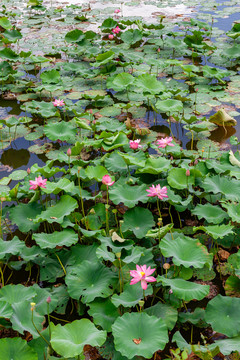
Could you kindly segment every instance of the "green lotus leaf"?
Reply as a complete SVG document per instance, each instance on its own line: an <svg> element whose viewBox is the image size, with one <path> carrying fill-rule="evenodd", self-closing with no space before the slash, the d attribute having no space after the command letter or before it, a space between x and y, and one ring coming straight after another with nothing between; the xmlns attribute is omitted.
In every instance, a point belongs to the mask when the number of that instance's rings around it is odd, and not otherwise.
<svg viewBox="0 0 240 360"><path fill-rule="evenodd" d="M234 228L235 227L230 224L232 223L230 223L225 225L225 224L209 226L203 226L193 227L193 232L201 230L205 232L215 239L223 238L228 235L233 234L234 234L233 230ZM240 219L240 213L239 215L239 221ZM237 206L236 204L235 206ZM224 205L223 206L224 208Z"/></svg>
<svg viewBox="0 0 240 360"><path fill-rule="evenodd" d="M36 352L28 346L27 341L22 339L18 337L19 338L6 338L0 339L0 346L1 350L0 359L3 360L11 359L26 360L38 360L38 357Z"/></svg>
<svg viewBox="0 0 240 360"><path fill-rule="evenodd" d="M3 39L4 43L6 38L7 39L7 43L13 43L22 38L22 34L17 30L15 29L11 29L13 30L6 30L3 34L4 38Z"/></svg>
<svg viewBox="0 0 240 360"><path fill-rule="evenodd" d="M142 37L143 35L141 31L137 29L130 29L126 31L125 32L121 33L121 38L126 44L131 45L135 44L137 42L142 40Z"/></svg>
<svg viewBox="0 0 240 360"><path fill-rule="evenodd" d="M0 289L0 299L7 302L12 305L15 304L25 302L29 305L31 299L35 296L36 296L36 291L31 287L24 287L24 286L20 284L14 285L10 284L5 286Z"/></svg>
<svg viewBox="0 0 240 360"><path fill-rule="evenodd" d="M18 170L13 172L9 175L9 179L10 177L11 179L16 181L21 180L25 178L26 178L27 175L27 171L23 170Z"/></svg>
<svg viewBox="0 0 240 360"><path fill-rule="evenodd" d="M103 149L107 151L110 151L123 146L129 143L129 141L126 134L122 132L117 132L117 133L110 137L107 137L107 138L103 140L102 145Z"/></svg>
<svg viewBox="0 0 240 360"><path fill-rule="evenodd" d="M148 231L148 233L144 236L147 238L161 239L173 228L173 224L168 224L166 225L161 227L160 229L158 228L153 229Z"/></svg>
<svg viewBox="0 0 240 360"><path fill-rule="evenodd" d="M47 221L50 223L56 222L58 223L62 223L64 219L64 217L70 214L78 207L78 203L75 199L68 195L65 195L61 196L60 201L56 203L57 204L53 206L48 208L35 218L34 223L38 223L40 222Z"/></svg>
<svg viewBox="0 0 240 360"><path fill-rule="evenodd" d="M146 161L146 155L141 151L133 153L131 153L127 154L118 152L118 153L124 160L127 165L142 166L140 167L144 168Z"/></svg>
<svg viewBox="0 0 240 360"><path fill-rule="evenodd" d="M112 303L117 307L121 305L125 307L132 307L136 305L141 300L143 300L143 290L141 286L140 282L133 285L128 284L124 286L124 290L123 291L120 295L114 294L111 299ZM152 295L153 291L152 286L148 285L148 287L145 292L145 296Z"/></svg>
<svg viewBox="0 0 240 360"><path fill-rule="evenodd" d="M160 158L149 158L147 159L145 164L144 167L137 169L136 173L141 173L156 174L156 175L166 171L169 170L170 166L170 160L167 159L162 157L158 157Z"/></svg>
<svg viewBox="0 0 240 360"><path fill-rule="evenodd" d="M65 36L65 41L69 43L73 42L74 43L78 42L84 39L85 35L84 35L83 31L82 31L78 29L74 29L74 30L68 32Z"/></svg>
<svg viewBox="0 0 240 360"><path fill-rule="evenodd" d="M89 315L93 317L93 320L96 325L100 325L102 328L108 332L111 332L111 329L112 325L116 319L119 315L117 309L109 299L101 299L97 300L97 299L93 302L89 304L90 310L88 310Z"/></svg>
<svg viewBox="0 0 240 360"><path fill-rule="evenodd" d="M191 238L185 236L181 236L176 239L169 242L166 238L162 239L159 246L163 255L166 257L173 257L172 261L176 265L180 266L181 265L188 268L192 266L196 268L203 268L206 264L210 269L212 266L213 255L208 253L207 248L199 242L199 240Z"/></svg>
<svg viewBox="0 0 240 360"><path fill-rule="evenodd" d="M226 56L230 58L230 59L239 58L240 56L240 50L238 44L237 44L233 45L233 46L229 48L224 51L224 55L228 55Z"/></svg>
<svg viewBox="0 0 240 360"><path fill-rule="evenodd" d="M219 348L220 352L224 355L228 355L236 351L239 353L240 351L240 336L237 337L226 339L216 341L214 344L215 345Z"/></svg>
<svg viewBox="0 0 240 360"><path fill-rule="evenodd" d="M132 208L140 202L146 203L148 200L146 189L146 185L143 184L139 186L130 186L130 185L117 182L114 186L109 189L109 194L110 200L114 202L113 203L117 205L122 202L125 206Z"/></svg>
<svg viewBox="0 0 240 360"><path fill-rule="evenodd" d="M118 153L114 152L110 154L110 156L105 159L105 165L108 170L108 171L119 172L119 173L126 172L127 170L127 166L124 160Z"/></svg>
<svg viewBox="0 0 240 360"><path fill-rule="evenodd" d="M240 297L240 279L236 276L229 276L226 281L224 286L225 292L227 296Z"/></svg>
<svg viewBox="0 0 240 360"><path fill-rule="evenodd" d="M0 26L4 28L5 29L10 29L12 28L12 24L11 23L8 19L7 17L1 17L0 20Z"/></svg>
<svg viewBox="0 0 240 360"><path fill-rule="evenodd" d="M197 216L199 219L204 218L208 223L212 223L217 224L221 223L223 220L228 219L228 214L218 206L217 205L207 204L203 205L199 204L192 210L192 214Z"/></svg>
<svg viewBox="0 0 240 360"><path fill-rule="evenodd" d="M38 356L37 360L44 360L48 357L47 356L48 345L42 337L38 337L38 338L32 340L28 342L28 346L36 352ZM41 333L44 337L46 340L50 342L49 333L49 328L45 328ZM51 357L48 359L51 360ZM55 358L54 360L56 360Z"/></svg>
<svg viewBox="0 0 240 360"><path fill-rule="evenodd" d="M24 111L27 111L33 114L37 114L42 116L43 117L47 118L57 116L59 115L58 111L51 102L39 101L32 100L32 101L24 103L24 107L22 106L21 106Z"/></svg>
<svg viewBox="0 0 240 360"><path fill-rule="evenodd" d="M227 177L219 176L221 175L217 175L212 177L207 177L204 181L202 185L203 189L207 192L211 192L215 194L221 193L225 196L227 200L231 200L235 201L235 200L239 201L240 199L240 195L239 184L238 180L232 179L228 179Z"/></svg>
<svg viewBox="0 0 240 360"><path fill-rule="evenodd" d="M138 239L140 239L144 237L147 233L155 224L152 213L151 214L150 210L139 207L133 207L135 208L129 210L125 213L123 218L124 222L122 226L122 231L131 230L135 235Z"/></svg>
<svg viewBox="0 0 240 360"><path fill-rule="evenodd" d="M190 301L194 299L198 300L202 300L204 297L208 295L209 291L209 285L201 285L197 283L187 281L179 278L171 279L166 278L162 276L158 276L158 281L162 282L164 286L168 286L172 289L173 293L178 299L182 299L185 301Z"/></svg>
<svg viewBox="0 0 240 360"><path fill-rule="evenodd" d="M74 231L70 229L64 229L60 232L56 231L50 234L46 233L38 233L33 235L33 238L40 247L40 248L44 249L48 248L53 249L57 247L58 246L65 246L69 247L74 244L78 243L78 234Z"/></svg>
<svg viewBox="0 0 240 360"><path fill-rule="evenodd" d="M108 63L109 62L114 58L115 54L113 51L107 51L107 52L100 54L96 57L96 63L93 65L98 66L103 65Z"/></svg>
<svg viewBox="0 0 240 360"><path fill-rule="evenodd" d="M60 74L58 70L52 69L53 70L48 70L41 73L40 77L43 83L50 84L58 84L60 81Z"/></svg>
<svg viewBox="0 0 240 360"><path fill-rule="evenodd" d="M83 319L79 320L76 320L71 323L64 326L59 324L55 326L52 322L51 325L51 344L54 350L59 354L67 358L71 357L75 357L83 353L84 345L101 346L105 342L107 334L106 331L102 331L97 329L92 322L88 319Z"/></svg>
<svg viewBox="0 0 240 360"><path fill-rule="evenodd" d="M79 128L89 130L91 131L92 129L88 124L87 120L83 118L79 118L75 117L73 119L76 123Z"/></svg>
<svg viewBox="0 0 240 360"><path fill-rule="evenodd" d="M155 352L163 349L168 341L168 335L167 328L163 320L158 318L154 316L150 316L143 312L141 313L126 313L121 317L116 320L112 327L112 330L114 338L114 342L116 350L120 352L124 356L131 360L135 355L142 356L148 359L152 357Z"/></svg>
<svg viewBox="0 0 240 360"><path fill-rule="evenodd" d="M184 313L184 312L179 313L179 315L178 319L181 323L188 322L197 326L200 327L206 326L206 322L204 320L205 310L201 308L197 308L191 313L192 312L188 312Z"/></svg>
<svg viewBox="0 0 240 360"><path fill-rule="evenodd" d="M86 174L87 176L90 180L95 179L97 181L101 182L104 175L108 174L108 171L102 166L98 165L96 166L88 166L86 169Z"/></svg>
<svg viewBox="0 0 240 360"><path fill-rule="evenodd" d="M186 169L180 168L172 168L168 173L168 175L167 179L168 183L171 187L179 190L188 188L189 185L194 185L196 177L202 177L202 176L199 170L193 169L190 170L190 176L186 176Z"/></svg>
<svg viewBox="0 0 240 360"><path fill-rule="evenodd" d="M240 23L234 23L232 29L226 33L227 35L228 36L232 38L233 39L235 39L239 37L240 35Z"/></svg>
<svg viewBox="0 0 240 360"><path fill-rule="evenodd" d="M72 267L68 268L66 277L65 281L68 288L69 295L75 299L79 299L81 295L83 303L88 303L92 301L97 297L105 298L112 294L113 290L109 287L112 285L115 278L115 274L108 268L103 265L99 262L91 262L86 260L79 265Z"/></svg>
<svg viewBox="0 0 240 360"><path fill-rule="evenodd" d="M147 74L143 74L137 77L137 85L141 87L145 93L153 94L158 94L161 92L165 91L166 87L165 86L162 82L158 81L156 77L153 75Z"/></svg>
<svg viewBox="0 0 240 360"><path fill-rule="evenodd" d="M118 24L118 22L111 17L106 19L105 19L102 24L101 27L101 29L108 29L108 30L113 28L117 26Z"/></svg>
<svg viewBox="0 0 240 360"><path fill-rule="evenodd" d="M240 303L240 298L229 297L227 296L223 296L219 294L208 302L205 313L205 320L210 323L214 331L224 334L229 337L233 337L239 335L240 331L240 320L238 314Z"/></svg>
<svg viewBox="0 0 240 360"><path fill-rule="evenodd" d="M33 219L42 212L42 205L34 202L32 203L25 204L21 203L14 207L10 210L10 217L11 221L17 225L20 231L25 232L27 232L31 230L36 231L40 225L38 224L33 223Z"/></svg>
<svg viewBox="0 0 240 360"><path fill-rule="evenodd" d="M22 335L26 331L30 332L32 334L33 338L36 338L40 336L38 332L37 333L36 328L40 331L41 331L45 320L44 316L41 315L35 311L33 311L33 319L35 326L33 325L32 318L32 314L30 302L20 300L22 301L20 302L16 302L12 305L13 313L10 319L13 329L21 333ZM15 294L19 296L21 295L17 294Z"/></svg>
<svg viewBox="0 0 240 360"><path fill-rule="evenodd" d="M13 236L15 237L11 240L7 241L0 239L0 258L2 259L4 258L6 254L16 255L22 252L22 251L25 247L25 243L24 242L19 240L17 236Z"/></svg>
<svg viewBox="0 0 240 360"><path fill-rule="evenodd" d="M222 207L224 207L227 211L227 213L232 220L233 221L238 223L239 221L240 223L240 204L232 203L222 203Z"/></svg>
<svg viewBox="0 0 240 360"><path fill-rule="evenodd" d="M182 112L183 108L183 103L180 101L178 100L169 99L165 100L158 100L155 105L157 110L161 113L168 113L172 114Z"/></svg>
<svg viewBox="0 0 240 360"><path fill-rule="evenodd" d="M53 182L47 181L46 186L46 188L42 189L42 191L48 194L57 194L61 192L62 191L71 193L75 188L74 182L71 181L66 178L61 178L57 183Z"/></svg>
<svg viewBox="0 0 240 360"><path fill-rule="evenodd" d="M117 75L112 82L113 86L114 84L114 89L118 90L118 91L126 88L131 84L134 82L134 78L131 74L123 72Z"/></svg>
<svg viewBox="0 0 240 360"><path fill-rule="evenodd" d="M10 318L13 312L11 305L7 302L3 300L0 300L0 318Z"/></svg>
<svg viewBox="0 0 240 360"><path fill-rule="evenodd" d="M44 131L47 137L51 140L56 141L56 140L67 141L69 142L71 139L71 143L75 137L76 133L76 128L74 127L69 123L62 121L60 122L54 123L50 123L48 124L44 127Z"/></svg>
<svg viewBox="0 0 240 360"><path fill-rule="evenodd" d="M164 322L169 330L172 330L176 323L178 318L178 314L177 309L174 308L168 304L164 304L159 302L157 304L148 308L143 311L147 313L147 314L151 316L153 315L157 317L157 318L161 318Z"/></svg>

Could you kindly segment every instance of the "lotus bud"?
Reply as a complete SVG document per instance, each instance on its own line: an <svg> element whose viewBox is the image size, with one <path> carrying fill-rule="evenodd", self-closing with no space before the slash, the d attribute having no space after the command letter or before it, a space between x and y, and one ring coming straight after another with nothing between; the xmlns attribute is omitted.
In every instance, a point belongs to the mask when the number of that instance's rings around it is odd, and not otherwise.
<svg viewBox="0 0 240 360"><path fill-rule="evenodd" d="M190 176L190 170L188 168L186 171L186 175L187 177Z"/></svg>
<svg viewBox="0 0 240 360"><path fill-rule="evenodd" d="M118 259L120 259L121 255L121 252L118 252L115 254Z"/></svg>
<svg viewBox="0 0 240 360"><path fill-rule="evenodd" d="M31 311L33 311L35 309L36 303L32 302L30 303L31 307Z"/></svg>
<svg viewBox="0 0 240 360"><path fill-rule="evenodd" d="M164 269L167 270L171 268L169 267L171 267L169 263L164 263L163 266Z"/></svg>
<svg viewBox="0 0 240 360"><path fill-rule="evenodd" d="M6 201L6 197L1 197L0 200L2 202Z"/></svg>
<svg viewBox="0 0 240 360"><path fill-rule="evenodd" d="M139 306L142 308L143 307L145 302L143 300L139 300Z"/></svg>
<svg viewBox="0 0 240 360"><path fill-rule="evenodd" d="M27 170L28 176L31 172L30 168L29 167Z"/></svg>
<svg viewBox="0 0 240 360"><path fill-rule="evenodd" d="M169 294L172 294L173 292L173 290L171 288L169 291Z"/></svg>
<svg viewBox="0 0 240 360"><path fill-rule="evenodd" d="M161 50L160 49L159 47L157 50L157 51L159 54Z"/></svg>
<svg viewBox="0 0 240 360"><path fill-rule="evenodd" d="M51 301L51 297L49 295L46 300L47 303L49 304Z"/></svg>
<svg viewBox="0 0 240 360"><path fill-rule="evenodd" d="M197 165L198 164L198 160L196 159L195 158L194 165Z"/></svg>
<svg viewBox="0 0 240 360"><path fill-rule="evenodd" d="M195 91L198 92L199 90L197 87Z"/></svg>
<svg viewBox="0 0 240 360"><path fill-rule="evenodd" d="M113 34L109 34L108 37L109 40L113 40L114 39L114 35Z"/></svg>
<svg viewBox="0 0 240 360"><path fill-rule="evenodd" d="M91 109L89 109L89 113L92 114L93 114L93 110Z"/></svg>
<svg viewBox="0 0 240 360"><path fill-rule="evenodd" d="M71 154L71 150L70 147L67 151L67 154L70 158Z"/></svg>

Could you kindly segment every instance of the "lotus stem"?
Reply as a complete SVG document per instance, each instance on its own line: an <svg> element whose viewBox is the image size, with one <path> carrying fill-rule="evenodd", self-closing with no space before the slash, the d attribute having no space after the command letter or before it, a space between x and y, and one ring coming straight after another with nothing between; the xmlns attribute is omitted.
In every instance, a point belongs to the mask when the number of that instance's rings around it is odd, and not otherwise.
<svg viewBox="0 0 240 360"><path fill-rule="evenodd" d="M64 273L66 277L66 272L65 268L60 259L58 255L55 253L56 256L64 272Z"/></svg>
<svg viewBox="0 0 240 360"><path fill-rule="evenodd" d="M40 332L37 328L34 322L33 317L34 308L33 307L31 308L32 314L32 322L35 329L39 335L47 344L52 351L52 348L50 342L48 342L48 341Z"/></svg>
<svg viewBox="0 0 240 360"><path fill-rule="evenodd" d="M82 216L83 214L86 229L88 230L88 226L85 214L83 200L82 195L82 191L80 181L80 177L79 172L81 171L78 171L78 180L79 190L81 203L82 211Z"/></svg>
<svg viewBox="0 0 240 360"><path fill-rule="evenodd" d="M109 206L108 201L109 203L108 194L108 185L107 188L107 203L105 207L106 211L106 233L108 237L109 235L109 218L108 214L109 216L108 209L109 211Z"/></svg>

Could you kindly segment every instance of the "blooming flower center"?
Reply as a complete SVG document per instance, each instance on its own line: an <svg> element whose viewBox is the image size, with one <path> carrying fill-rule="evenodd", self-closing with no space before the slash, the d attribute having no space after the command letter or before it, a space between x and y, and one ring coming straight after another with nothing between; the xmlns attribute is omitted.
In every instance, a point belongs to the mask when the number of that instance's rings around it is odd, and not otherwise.
<svg viewBox="0 0 240 360"><path fill-rule="evenodd" d="M140 272L141 276L143 277L145 274L145 272Z"/></svg>

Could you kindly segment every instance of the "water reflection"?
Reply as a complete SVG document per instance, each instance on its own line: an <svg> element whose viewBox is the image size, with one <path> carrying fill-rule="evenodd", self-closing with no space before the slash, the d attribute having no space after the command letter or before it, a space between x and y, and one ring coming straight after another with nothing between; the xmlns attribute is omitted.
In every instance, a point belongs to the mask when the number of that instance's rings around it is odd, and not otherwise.
<svg viewBox="0 0 240 360"><path fill-rule="evenodd" d="M3 152L3 153L0 160L3 165L8 165L12 167L14 169L16 169L20 167L28 164L30 158L30 154L28 150L24 149L16 150L11 148Z"/></svg>

